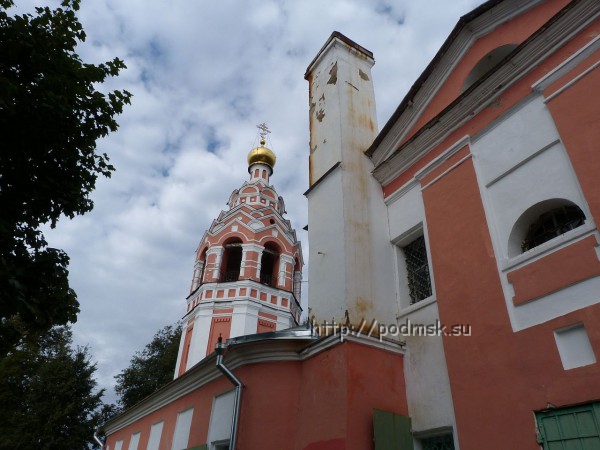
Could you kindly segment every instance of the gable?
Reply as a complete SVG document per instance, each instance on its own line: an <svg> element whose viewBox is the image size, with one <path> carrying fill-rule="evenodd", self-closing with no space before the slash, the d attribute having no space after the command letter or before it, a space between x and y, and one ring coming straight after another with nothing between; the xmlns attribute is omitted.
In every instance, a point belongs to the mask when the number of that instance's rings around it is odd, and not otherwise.
<svg viewBox="0 0 600 450"><path fill-rule="evenodd" d="M556 14L569 1L565 0L552 0L544 2L537 0L493 0L487 2L460 19L453 31L425 70L412 87L366 153L373 161L376 166L393 154L396 149L406 142L464 93L466 80L474 84L477 80L474 72L478 69L482 76L486 75L485 66L481 61L487 59L493 63L500 62Z"/></svg>

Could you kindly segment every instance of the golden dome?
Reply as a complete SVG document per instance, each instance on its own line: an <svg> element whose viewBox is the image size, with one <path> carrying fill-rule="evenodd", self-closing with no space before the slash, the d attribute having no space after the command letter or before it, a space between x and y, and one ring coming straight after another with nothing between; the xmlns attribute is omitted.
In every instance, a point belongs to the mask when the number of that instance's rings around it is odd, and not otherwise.
<svg viewBox="0 0 600 450"><path fill-rule="evenodd" d="M276 155L268 148L264 146L265 141L261 139L260 146L252 149L249 153L247 159L249 166L259 163L266 164L273 169L276 161Z"/></svg>

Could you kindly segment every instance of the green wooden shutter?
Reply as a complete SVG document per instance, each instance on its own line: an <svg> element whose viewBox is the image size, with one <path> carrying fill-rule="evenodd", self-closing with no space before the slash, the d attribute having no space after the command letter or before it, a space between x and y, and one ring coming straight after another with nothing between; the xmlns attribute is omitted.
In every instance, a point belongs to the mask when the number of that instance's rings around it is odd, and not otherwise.
<svg viewBox="0 0 600 450"><path fill-rule="evenodd" d="M600 449L600 403L595 403L568 408L564 408L548 411L536 413L540 442L545 450L596 450Z"/></svg>
<svg viewBox="0 0 600 450"><path fill-rule="evenodd" d="M387 411L373 409L374 436L374 450L413 450L413 440L411 430L411 421L410 417L404 416Z"/></svg>

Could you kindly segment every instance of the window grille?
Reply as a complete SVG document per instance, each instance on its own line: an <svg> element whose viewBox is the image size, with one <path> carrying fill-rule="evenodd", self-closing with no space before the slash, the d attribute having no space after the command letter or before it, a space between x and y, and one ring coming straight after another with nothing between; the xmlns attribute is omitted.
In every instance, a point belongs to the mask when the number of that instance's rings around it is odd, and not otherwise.
<svg viewBox="0 0 600 450"><path fill-rule="evenodd" d="M406 264L409 292L412 304L416 303L432 295L432 290L425 241L423 235L410 243L403 248Z"/></svg>
<svg viewBox="0 0 600 450"><path fill-rule="evenodd" d="M565 205L551 210L541 214L535 222L531 225L521 246L523 252L527 251L584 224L585 216L579 207L572 205Z"/></svg>
<svg viewBox="0 0 600 450"><path fill-rule="evenodd" d="M454 450L454 445L453 438L452 434L443 434L445 435L434 436L426 438L421 440L421 443L423 450Z"/></svg>

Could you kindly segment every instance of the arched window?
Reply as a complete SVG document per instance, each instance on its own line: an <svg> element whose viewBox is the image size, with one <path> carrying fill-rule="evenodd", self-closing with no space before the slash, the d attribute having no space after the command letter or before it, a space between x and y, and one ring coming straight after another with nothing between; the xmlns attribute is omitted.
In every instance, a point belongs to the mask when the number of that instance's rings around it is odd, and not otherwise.
<svg viewBox="0 0 600 450"><path fill-rule="evenodd" d="M233 238L224 244L224 252L221 266L220 281L223 282L227 282L238 281L240 273L242 258L242 241L238 238Z"/></svg>
<svg viewBox="0 0 600 450"><path fill-rule="evenodd" d="M280 251L278 247L272 243L266 243L262 253L261 261L260 282L270 286L275 287L277 282L277 269Z"/></svg>
<svg viewBox="0 0 600 450"><path fill-rule="evenodd" d="M514 226L509 239L509 256L512 257L532 249L550 240L584 224L586 217L582 210L574 203L565 199L551 199L539 203L533 206L523 213Z"/></svg>
<svg viewBox="0 0 600 450"><path fill-rule="evenodd" d="M473 68L463 83L462 92L465 91L486 74L499 63L518 46L515 44L508 44L499 47L491 51L482 58L479 61Z"/></svg>

